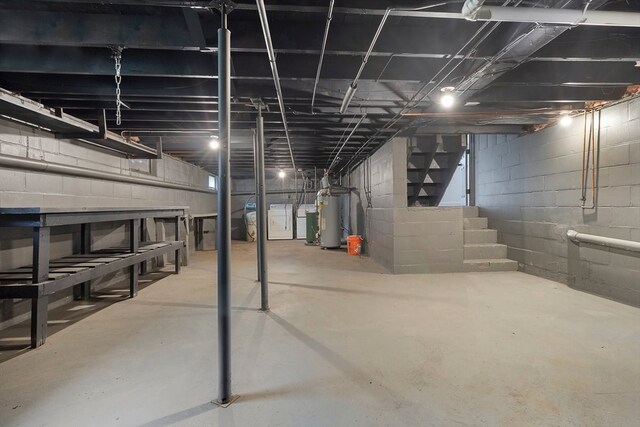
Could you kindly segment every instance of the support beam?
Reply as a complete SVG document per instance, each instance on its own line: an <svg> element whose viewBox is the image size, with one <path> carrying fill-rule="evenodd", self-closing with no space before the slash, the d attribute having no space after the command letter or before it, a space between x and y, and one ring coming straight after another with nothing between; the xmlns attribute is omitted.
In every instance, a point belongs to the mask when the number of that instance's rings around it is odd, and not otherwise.
<svg viewBox="0 0 640 427"><path fill-rule="evenodd" d="M232 397L231 388L230 320L231 308L230 298L231 264L231 239L230 230L231 226L230 147L230 107L231 85L230 76L231 72L230 39L231 35L227 27L226 5L223 0L221 7L221 27L218 31L218 81L219 107L218 120L220 125L219 136L220 147L218 153L219 174L217 231L218 243L218 266L217 270L218 280L218 321L219 375L218 403L225 405L231 402Z"/></svg>
<svg viewBox="0 0 640 427"><path fill-rule="evenodd" d="M201 25L199 16L195 9L187 8L182 8L182 12L189 32L194 45L202 49L206 47L206 41L204 33Z"/></svg>
<svg viewBox="0 0 640 427"><path fill-rule="evenodd" d="M36 227L33 231L33 246L32 283L39 283L47 281L49 276L50 244L50 227Z"/></svg>
<svg viewBox="0 0 640 427"><path fill-rule="evenodd" d="M91 223L86 223L81 225L80 238L80 254L87 254L91 253ZM86 300L90 299L91 289L91 283L92 282L88 281L75 286L74 285L73 291L74 295L74 299L79 300Z"/></svg>
<svg viewBox="0 0 640 427"><path fill-rule="evenodd" d="M103 47L107 45L125 46L132 48L183 49L187 47L195 47L182 15L177 9L173 14L163 15L123 14L81 14L70 12L53 12L33 10L4 10L0 17L0 42L17 44L91 46Z"/></svg>
<svg viewBox="0 0 640 427"><path fill-rule="evenodd" d="M258 143L257 126L253 134L253 159L254 173L255 195L256 215L258 215L257 211L257 207L259 202L259 191L258 168L258 160L257 156L258 150ZM256 217L256 233L255 240L257 245L257 249L256 253L257 257L257 280L260 281L261 279L261 270L262 270L260 254L260 249L257 243L258 236L260 232L259 224ZM261 109L261 105L258 105L258 113L260 114ZM246 223L246 217L245 220Z"/></svg>
<svg viewBox="0 0 640 427"><path fill-rule="evenodd" d="M257 243L258 263L260 270L259 279L261 283L261 311L269 311L268 288L268 276L267 253L266 242L267 238L266 187L264 164L264 131L263 118L261 114L261 108L258 109L256 143L256 179L258 191L256 208L257 232Z"/></svg>

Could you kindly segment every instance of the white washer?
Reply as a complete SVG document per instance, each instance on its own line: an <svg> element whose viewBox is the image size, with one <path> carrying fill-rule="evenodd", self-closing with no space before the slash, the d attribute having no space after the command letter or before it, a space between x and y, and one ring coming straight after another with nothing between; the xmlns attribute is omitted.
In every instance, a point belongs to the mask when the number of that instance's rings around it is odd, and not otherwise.
<svg viewBox="0 0 640 427"><path fill-rule="evenodd" d="M273 204L269 206L268 215L268 240L280 240L293 239L293 206L290 204Z"/></svg>

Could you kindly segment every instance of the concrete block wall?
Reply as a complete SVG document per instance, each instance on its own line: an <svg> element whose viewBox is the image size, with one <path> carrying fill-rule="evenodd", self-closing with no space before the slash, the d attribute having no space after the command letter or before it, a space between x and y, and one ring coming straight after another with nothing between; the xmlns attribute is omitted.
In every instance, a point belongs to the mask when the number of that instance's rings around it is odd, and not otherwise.
<svg viewBox="0 0 640 427"><path fill-rule="evenodd" d="M577 117L569 127L553 126L539 132L519 137L512 135L476 135L476 199L482 216L488 216L490 227L498 230L499 242L508 245L508 257L518 261L523 271L562 282L576 288L629 304L640 306L640 257L636 254L587 245L575 245L566 239L566 231L572 229L585 233L630 240L640 241L640 99L636 98L604 109L601 118L597 203L597 208L584 210L580 208L582 166L583 118ZM587 204L591 205L591 193L589 189Z"/></svg>
<svg viewBox="0 0 640 427"><path fill-rule="evenodd" d="M429 208L407 207L407 138L396 138L383 146L366 161L351 173L349 186L356 188L351 200L351 226L354 233L363 235L365 239L364 249L373 259L393 273L435 273L463 271L463 207ZM365 179L371 191L371 208L368 204L365 194Z"/></svg>
<svg viewBox="0 0 640 427"><path fill-rule="evenodd" d="M111 181L4 168L0 168L0 207L23 207L28 206L51 207L127 207L188 206L193 214L216 211L216 198L214 193L179 190ZM167 182L183 184L198 189L207 189L209 173L197 167L167 156L160 160L131 160L117 153L76 141L55 139L52 135L6 120L0 120L0 155L9 155L68 165L73 165L128 176L140 176ZM0 233L0 268L6 269L31 264L31 238L28 230L1 228ZM57 256L67 256L79 250L79 227L52 228L51 253ZM92 244L95 249L121 244L126 241L126 226L119 224L96 224L92 231ZM28 301L0 300L0 328L28 317ZM120 274L93 283L97 287L126 279L126 275ZM51 307L67 302L70 298L70 292L63 292L52 300ZM148 221L148 239L156 239L153 221ZM166 237L171 238L173 231L168 225Z"/></svg>
<svg viewBox="0 0 640 427"><path fill-rule="evenodd" d="M394 268L394 208L406 205L406 138L396 138L383 146L364 162L355 169L346 179L347 186L354 188L350 201L350 225L351 233L360 235L364 237L363 251L392 272ZM370 190L370 199L367 198L366 189ZM404 186L404 200L402 194Z"/></svg>
<svg viewBox="0 0 640 427"><path fill-rule="evenodd" d="M462 271L463 261L464 234L463 229L463 207L409 207L394 209L394 273L435 273L458 272Z"/></svg>

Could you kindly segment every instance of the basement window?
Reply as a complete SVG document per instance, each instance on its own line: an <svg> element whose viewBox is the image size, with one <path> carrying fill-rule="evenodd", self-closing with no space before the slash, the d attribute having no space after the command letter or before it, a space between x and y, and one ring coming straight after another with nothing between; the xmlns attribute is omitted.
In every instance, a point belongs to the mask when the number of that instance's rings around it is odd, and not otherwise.
<svg viewBox="0 0 640 427"><path fill-rule="evenodd" d="M131 171L139 172L141 173L150 174L151 172L151 163L149 159L130 159L130 167Z"/></svg>
<svg viewBox="0 0 640 427"><path fill-rule="evenodd" d="M208 180L208 188L213 190L217 190L217 177L212 175L209 175Z"/></svg>

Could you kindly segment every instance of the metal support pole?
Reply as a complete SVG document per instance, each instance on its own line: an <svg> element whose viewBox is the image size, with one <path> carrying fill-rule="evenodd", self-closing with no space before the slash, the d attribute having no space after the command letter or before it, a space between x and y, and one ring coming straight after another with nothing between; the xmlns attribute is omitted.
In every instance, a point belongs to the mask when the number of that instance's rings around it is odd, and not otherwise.
<svg viewBox="0 0 640 427"><path fill-rule="evenodd" d="M227 28L227 16L226 5L222 1L220 10L221 16L221 26L218 32L218 52L219 144L218 166L219 176L218 203L217 234L218 242L218 325L219 369L219 404L227 404L232 400L231 387L230 320L230 253L231 249L230 226L231 221L230 186L230 85L230 32Z"/></svg>
<svg viewBox="0 0 640 427"><path fill-rule="evenodd" d="M256 235L257 257L257 280L261 282L261 270L262 272L260 250L258 242L258 237L260 234L260 225L258 219L258 214L259 196L260 198L259 189L259 182L258 159L258 148L259 140L256 129L253 133L254 153L254 169L255 191L256 217ZM259 104L258 109L260 115L261 110L261 106Z"/></svg>
<svg viewBox="0 0 640 427"><path fill-rule="evenodd" d="M467 150L469 150L469 155L467 159L467 168L468 184L467 188L468 194L468 206L476 206L476 143L476 139L474 134L468 134L467 145Z"/></svg>
<svg viewBox="0 0 640 427"><path fill-rule="evenodd" d="M131 219L129 227L129 251L134 254L138 253L139 249L140 233L140 219ZM129 267L130 273L130 298L134 298L138 294L139 274L139 266L135 264Z"/></svg>
<svg viewBox="0 0 640 427"><path fill-rule="evenodd" d="M258 190L256 220L257 218L257 248L258 256L259 276L261 284L261 311L269 311L268 292L268 275L266 245L266 230L267 226L266 199L265 177L264 164L264 127L263 118L261 114L261 107L259 107L257 120L256 167L256 177Z"/></svg>

